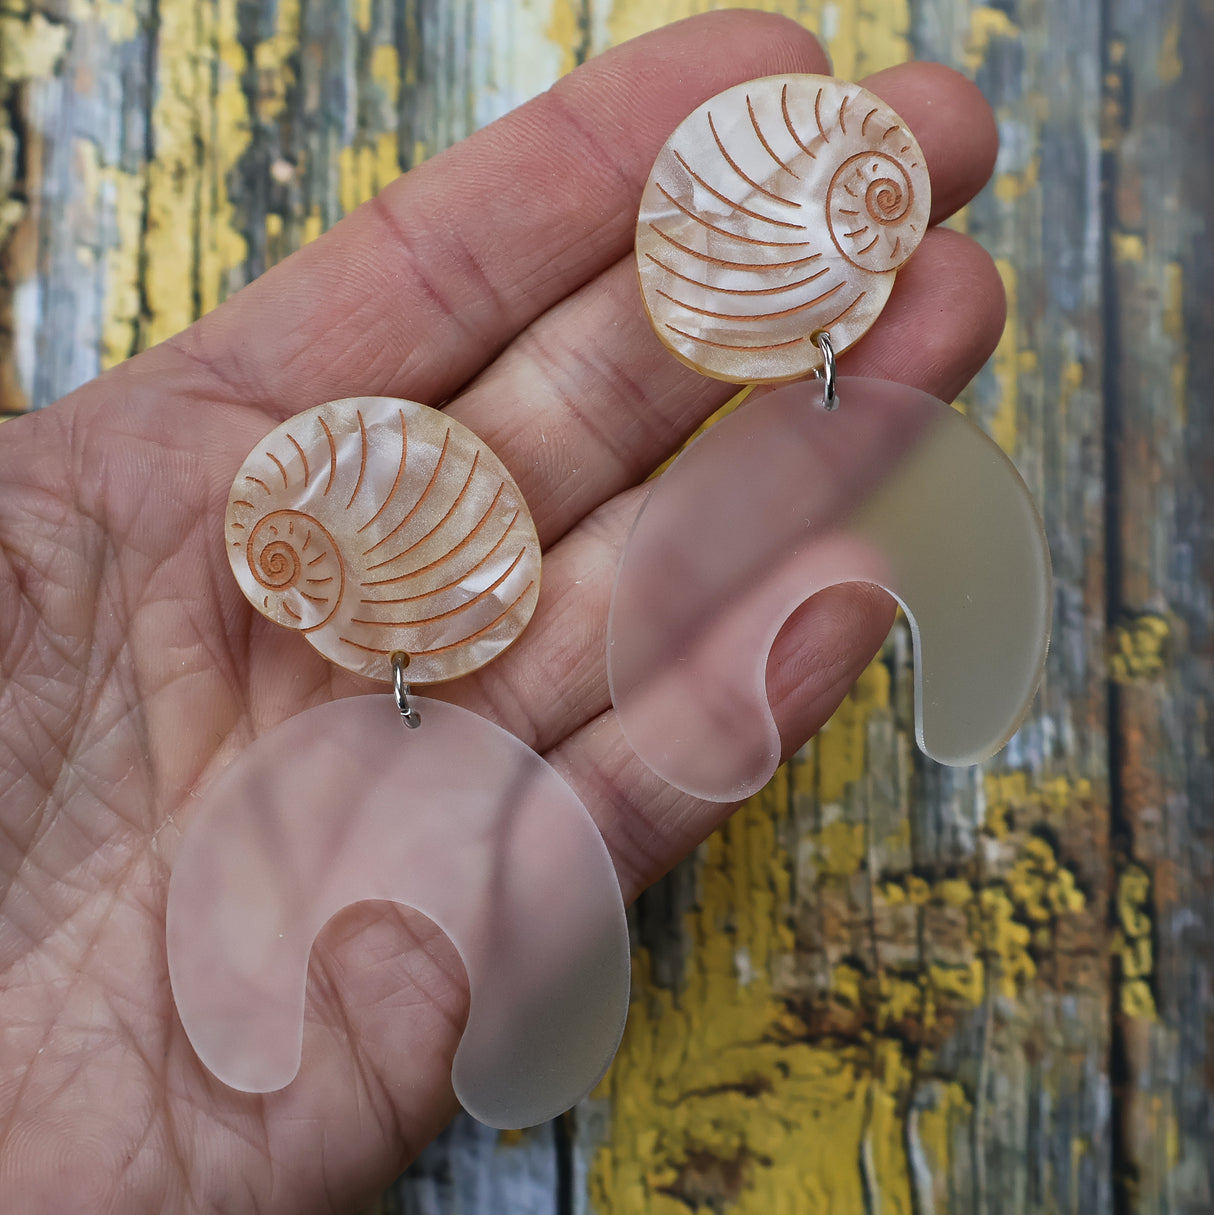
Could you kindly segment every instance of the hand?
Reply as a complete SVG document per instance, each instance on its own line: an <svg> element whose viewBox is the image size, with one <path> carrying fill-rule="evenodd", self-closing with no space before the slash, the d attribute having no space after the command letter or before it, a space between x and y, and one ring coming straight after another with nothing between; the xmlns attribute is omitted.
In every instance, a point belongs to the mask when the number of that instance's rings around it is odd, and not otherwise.
<svg viewBox="0 0 1214 1215"><path fill-rule="evenodd" d="M370 203L177 338L122 365L55 406L0 430L0 824L3 828L3 902L0 906L0 1205L7 1211L324 1211L346 1209L384 1184L435 1134L455 1108L447 1072L467 1006L464 975L453 949L428 920L392 905L360 904L327 929L312 954L302 1074L289 1088L263 1097L233 1092L197 1063L174 1012L163 953L166 867L160 836L188 825L188 798L262 733L310 705L372 689L251 611L228 571L221 529L230 481L252 444L286 416L327 399L374 393L442 404L491 444L524 490L546 549L543 595L527 633L503 658L442 693L495 720L546 755L586 802L610 847L628 900L678 861L729 812L666 788L633 758L612 720L603 664L606 612L615 563L645 477L734 391L685 369L652 336L638 296L630 245L640 191L659 146L687 112L732 83L773 73L830 71L813 37L781 18L726 12L673 26L596 59L520 110L398 180ZM898 379L950 400L983 363L1002 329L1002 292L992 261L967 237L934 229L904 271L876 329L840 361L843 372ZM773 701L789 751L823 723L885 637L893 607L876 589L852 584L819 595L784 628L771 667ZM946 69L912 64L866 80L917 133L932 172L937 222L979 190L994 163L995 124L974 87ZM382 1049L388 1025L413 1031L408 1057Z"/></svg>

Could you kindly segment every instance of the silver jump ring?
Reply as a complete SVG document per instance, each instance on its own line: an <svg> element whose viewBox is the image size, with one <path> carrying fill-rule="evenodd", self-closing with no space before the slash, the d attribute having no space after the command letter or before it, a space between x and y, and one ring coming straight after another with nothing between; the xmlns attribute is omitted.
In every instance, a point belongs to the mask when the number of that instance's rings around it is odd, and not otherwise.
<svg viewBox="0 0 1214 1215"><path fill-rule="evenodd" d="M410 686L406 681L404 673L409 663L409 655L402 651L394 651L391 656L391 661L393 676L393 687L397 707L404 725L412 730L421 725L421 715L409 704Z"/></svg>
<svg viewBox="0 0 1214 1215"><path fill-rule="evenodd" d="M832 341L828 332L823 329L812 334L811 339L823 356L823 367L815 374L824 380L823 408L830 413L838 408L836 359Z"/></svg>

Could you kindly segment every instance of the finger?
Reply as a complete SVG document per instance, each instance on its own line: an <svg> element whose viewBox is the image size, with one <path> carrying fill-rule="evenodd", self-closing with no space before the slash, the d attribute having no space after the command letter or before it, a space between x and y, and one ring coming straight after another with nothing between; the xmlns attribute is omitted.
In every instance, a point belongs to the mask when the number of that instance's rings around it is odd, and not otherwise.
<svg viewBox="0 0 1214 1215"><path fill-rule="evenodd" d="M485 439L514 473L530 504L542 539L549 542L616 491L644 477L738 389L705 378L671 356L656 338L640 301L631 254L534 323L448 409ZM895 102L920 141L932 172L936 216L943 219L980 189L992 169L997 138L992 113L970 81L939 65L907 64L864 82ZM916 319L904 309L900 315L892 302L866 342L874 352L865 373L854 370L864 362L849 354L843 370L901 379L897 342L907 339L906 321ZM958 245L934 241L922 247L898 275L896 295L920 295L920 307L930 310L935 302L919 288L948 280L923 269L926 262L949 258ZM1002 292L975 293L972 314L960 319L968 326L1002 326ZM948 331L921 335L923 340L954 343L955 335ZM966 380L945 379L950 397Z"/></svg>
<svg viewBox="0 0 1214 1215"><path fill-rule="evenodd" d="M536 99L392 183L379 196L181 335L157 356L157 369L214 368L214 396L259 404L279 417L328 399L354 393L400 395L439 405L539 314L622 257L631 243L637 200L659 147L680 119L707 98L739 80L775 73L825 71L826 57L811 33L781 16L733 11L703 15L639 38L588 62Z"/></svg>
<svg viewBox="0 0 1214 1215"><path fill-rule="evenodd" d="M493 718L540 751L555 745L573 724L586 722L605 709L609 700L604 662L608 605L619 555L644 493L643 488L612 499L580 523L546 553L541 602L530 627L509 651L452 690L464 705ZM998 273L988 255L976 243L944 229L929 234L916 260L916 270L894 294L887 309L898 338L897 353L878 342L866 352L857 346L850 374L878 374L895 367L899 380L939 396L951 396L979 369L993 349L1002 327L1002 291ZM778 639L769 666L769 694L785 716L790 738L798 743L830 713L888 632L893 610L888 596L851 584L818 597L795 615Z"/></svg>
<svg viewBox="0 0 1214 1215"><path fill-rule="evenodd" d="M615 713L607 709L549 751L546 758L586 804L612 854L626 902L630 901L682 859L729 816L737 804L706 801L676 789L646 767L622 735ZM866 584L845 584L822 590L789 618L774 644L767 666L768 695L786 759L825 724L883 642L894 620L894 601L878 587Z"/></svg>
<svg viewBox="0 0 1214 1215"><path fill-rule="evenodd" d="M970 237L940 227L929 232L914 257L900 270L891 297L876 326L839 359L840 374L888 379L920 386L946 402L954 400L994 350L1004 329L1006 302L1001 278L991 256Z"/></svg>
<svg viewBox="0 0 1214 1215"><path fill-rule="evenodd" d="M917 62L894 66L865 78L862 85L887 102L912 130L926 157L932 188L932 223L941 223L967 203L985 186L993 171L998 150L998 131L991 107L975 84L955 70L938 63Z"/></svg>
<svg viewBox="0 0 1214 1215"><path fill-rule="evenodd" d="M548 545L613 494L643 479L737 391L737 386L706 379L672 357L655 336L638 298L634 265L627 259L531 328L493 368L448 408L451 413L483 436L512 472L530 505L542 542ZM1003 330L1005 304L1001 281L989 256L969 238L943 228L929 232L917 253L900 272L888 305L874 329L840 360L840 372L917 383L929 366L931 391L951 401L982 365Z"/></svg>

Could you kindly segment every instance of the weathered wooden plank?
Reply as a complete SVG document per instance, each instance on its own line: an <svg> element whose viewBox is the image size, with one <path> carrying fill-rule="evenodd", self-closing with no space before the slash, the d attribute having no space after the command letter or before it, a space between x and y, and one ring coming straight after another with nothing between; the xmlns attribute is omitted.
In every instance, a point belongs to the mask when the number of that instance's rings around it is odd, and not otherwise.
<svg viewBox="0 0 1214 1215"><path fill-rule="evenodd" d="M1214 680L1210 643L1213 534L1208 492L1214 435L1201 391L1210 370L1211 308L1205 286L1212 258L1204 232L1213 186L1207 125L1214 112L1206 65L1214 39L1214 10L1201 0L1156 5L1134 0L1111 4L1105 136L1108 273L1109 491L1116 550L1108 566L1117 784L1114 821L1118 858L1116 1013L1120 1211L1155 1214L1208 1212L1214 1205L1210 1042L1214 912L1214 778L1208 719Z"/></svg>
<svg viewBox="0 0 1214 1215"><path fill-rule="evenodd" d="M231 0L98 0L69 7L54 0L36 0L0 15L7 125L0 135L0 410L44 406L114 362L169 336L329 226L418 159L445 147L539 91L573 62L574 51L544 34L554 20L577 32L572 13L542 3L513 6L474 0L344 0L270 0L250 5Z"/></svg>

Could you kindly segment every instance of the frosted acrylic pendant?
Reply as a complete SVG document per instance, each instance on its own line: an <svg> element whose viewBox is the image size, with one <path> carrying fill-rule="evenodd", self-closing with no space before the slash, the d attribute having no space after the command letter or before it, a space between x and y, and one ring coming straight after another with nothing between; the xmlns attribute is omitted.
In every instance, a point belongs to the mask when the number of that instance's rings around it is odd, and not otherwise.
<svg viewBox="0 0 1214 1215"><path fill-rule="evenodd" d="M306 710L258 740L218 778L195 808L170 880L167 913L168 970L181 1019L198 1056L223 1082L244 1091L267 1092L289 1084L300 1067L307 965L313 939L335 912L362 899L384 899L413 906L429 916L455 943L468 973L472 1002L451 1075L457 1096L470 1113L492 1127L515 1128L539 1123L569 1108L598 1082L617 1048L627 1012L630 964L624 908L612 861L588 811L545 761L507 732L467 711L437 700L414 698L425 725L406 733L388 697L368 695Z"/></svg>
<svg viewBox="0 0 1214 1215"><path fill-rule="evenodd" d="M1048 644L1052 594L1050 559L1039 514L1016 469L992 440L953 408L918 390L886 381L846 378L839 380L840 409L826 412L819 382L789 385L747 402L693 443L657 481L627 542L617 575L609 626L608 670L613 701L625 737L642 760L669 783L700 797L727 802L753 794L771 778L780 760L780 742L766 695L766 663L776 635L793 610L818 591L841 582L875 582L896 597L909 616L915 653L917 738L925 754L948 765L976 764L1001 749L1025 716L1040 680Z"/></svg>
<svg viewBox="0 0 1214 1215"><path fill-rule="evenodd" d="M231 565L244 594L260 612L284 626L299 630L313 647L336 664L372 678L391 680L390 653L408 652L410 683L421 684L456 678L490 661L521 633L536 606L540 576L540 550L532 520L520 490L495 454L471 431L442 412L408 401L375 396L329 402L289 418L257 445L236 476L226 512L225 539Z"/></svg>
<svg viewBox="0 0 1214 1215"><path fill-rule="evenodd" d="M873 94L855 84L824 76L802 75L754 80L728 89L699 107L679 126L660 152L642 196L635 251L643 299L658 336L680 359L708 376L739 383L789 380L806 375L823 364L811 335L828 329L839 354L869 330L888 299L897 269L911 256L927 229L931 210L930 182L923 151L897 114Z"/></svg>

